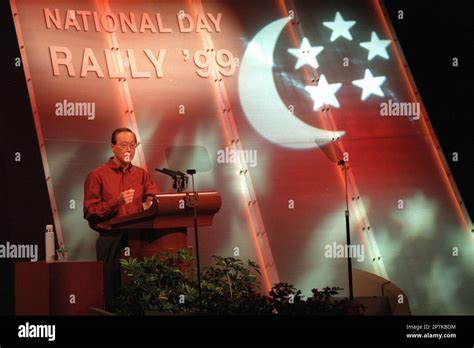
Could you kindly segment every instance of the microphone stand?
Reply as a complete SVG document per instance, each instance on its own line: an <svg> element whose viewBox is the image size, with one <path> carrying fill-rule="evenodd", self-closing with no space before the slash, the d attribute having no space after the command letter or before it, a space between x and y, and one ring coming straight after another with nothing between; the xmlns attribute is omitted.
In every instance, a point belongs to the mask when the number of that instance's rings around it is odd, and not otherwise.
<svg viewBox="0 0 474 348"><path fill-rule="evenodd" d="M353 285L352 262L350 252L351 241L350 238L350 218L348 200L347 170L348 170L347 164L343 157L341 150L336 146L334 138L331 143L327 143L327 140L323 139L319 142L316 138L315 142L330 161L342 167L344 171L345 195L345 201L346 205L345 214L346 240L348 253L347 254L348 277L349 287L349 297L352 302L353 298Z"/></svg>
<svg viewBox="0 0 474 348"><path fill-rule="evenodd" d="M199 303L201 303L201 278L200 263L199 242L198 235L197 212L198 198L195 189L194 178L194 174L196 174L196 169L187 169L187 174L191 175L192 180L193 206L193 210L194 230L195 234L196 252L197 274L198 289Z"/></svg>
<svg viewBox="0 0 474 348"><path fill-rule="evenodd" d="M345 215L346 235L348 255L347 257L348 261L348 266L349 288L349 296L350 300L353 300L353 290L352 267L352 262L351 257L349 252L351 243L350 238L350 221L349 216L348 197L347 174L347 168L346 163L342 158L337 164L343 167L345 180L345 198L346 206Z"/></svg>
<svg viewBox="0 0 474 348"><path fill-rule="evenodd" d="M186 204L193 207L193 217L195 237L196 249L197 276L198 288L198 300L201 305L201 278L200 263L199 244L198 233L197 214L198 196L195 190L194 178L194 174L196 174L196 169L189 169L185 172L192 176L192 192L193 196L192 200L187 194L187 200ZM169 176L173 179L173 188L177 189L179 193L180 192L187 188L188 178L186 174L180 171L176 171L165 168L161 169L157 168L155 170Z"/></svg>

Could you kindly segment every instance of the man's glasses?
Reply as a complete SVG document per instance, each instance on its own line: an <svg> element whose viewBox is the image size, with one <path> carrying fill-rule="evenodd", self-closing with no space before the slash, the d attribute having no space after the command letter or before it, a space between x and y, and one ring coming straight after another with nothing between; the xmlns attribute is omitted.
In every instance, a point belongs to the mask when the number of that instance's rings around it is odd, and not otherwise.
<svg viewBox="0 0 474 348"><path fill-rule="evenodd" d="M118 146L122 149L126 149L126 148L130 147L130 149L135 149L141 144L139 143L121 143L116 145Z"/></svg>

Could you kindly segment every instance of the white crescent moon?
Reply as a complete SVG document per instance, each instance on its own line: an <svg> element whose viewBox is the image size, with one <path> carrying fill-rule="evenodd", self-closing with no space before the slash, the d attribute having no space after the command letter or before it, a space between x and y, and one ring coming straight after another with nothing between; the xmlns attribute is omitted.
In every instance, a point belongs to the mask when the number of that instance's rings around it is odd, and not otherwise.
<svg viewBox="0 0 474 348"><path fill-rule="evenodd" d="M259 31L247 47L241 62L238 85L241 105L247 118L255 130L266 139L280 146L296 149L304 149L317 147L323 145L344 135L345 131L329 131L314 127L302 121L293 115L281 99L275 85L273 75L273 55L277 40L281 32L290 19L286 17L269 24Z"/></svg>

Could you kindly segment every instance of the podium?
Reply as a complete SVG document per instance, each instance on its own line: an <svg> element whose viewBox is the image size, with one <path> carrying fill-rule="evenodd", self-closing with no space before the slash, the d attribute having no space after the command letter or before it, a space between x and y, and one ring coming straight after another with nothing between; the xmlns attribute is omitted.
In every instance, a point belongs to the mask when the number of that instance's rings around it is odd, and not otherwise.
<svg viewBox="0 0 474 348"><path fill-rule="evenodd" d="M153 199L151 206L146 210L130 215L111 219L109 223L113 230L121 229L128 230L128 236L130 252L130 256L139 258L148 257L154 255L158 256L160 252L175 252L180 249L187 248L187 227L194 227L194 204L197 204L197 226L211 226L214 216L219 210L221 206L221 196L215 191L200 191L195 193L191 192L163 193L152 195Z"/></svg>

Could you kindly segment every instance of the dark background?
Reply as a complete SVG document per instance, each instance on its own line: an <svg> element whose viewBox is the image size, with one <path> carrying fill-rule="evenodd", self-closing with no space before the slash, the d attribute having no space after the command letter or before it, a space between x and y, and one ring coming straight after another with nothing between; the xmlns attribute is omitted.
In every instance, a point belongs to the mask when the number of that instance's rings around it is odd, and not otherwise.
<svg viewBox="0 0 474 348"><path fill-rule="evenodd" d="M385 5L404 53L454 177L471 217L474 216L473 179L474 169L472 125L473 77L473 6L471 1L385 0ZM20 57L9 2L0 1L2 47L3 46L1 71L4 84L0 114L0 190L3 206L0 210L0 243L37 243L39 247L39 257L44 259L44 226L53 222L41 158L22 67L15 67L15 58ZM14 315L14 293L13 261L0 259L0 314ZM453 56L459 58L459 68L452 67ZM459 153L459 162L451 162L453 152ZM15 152L21 152L21 162L15 162ZM403 11L404 19L397 19L399 9Z"/></svg>

